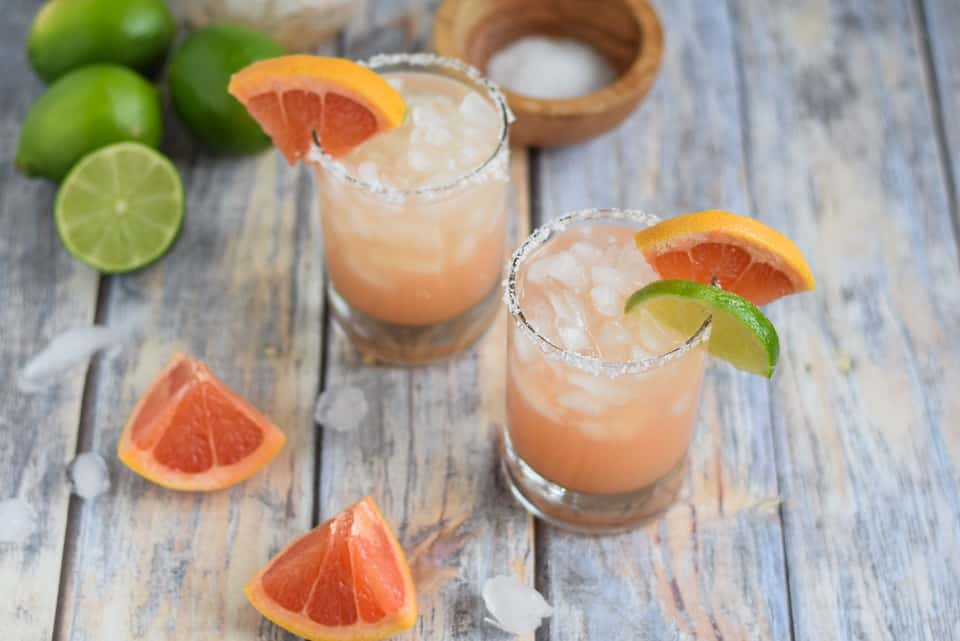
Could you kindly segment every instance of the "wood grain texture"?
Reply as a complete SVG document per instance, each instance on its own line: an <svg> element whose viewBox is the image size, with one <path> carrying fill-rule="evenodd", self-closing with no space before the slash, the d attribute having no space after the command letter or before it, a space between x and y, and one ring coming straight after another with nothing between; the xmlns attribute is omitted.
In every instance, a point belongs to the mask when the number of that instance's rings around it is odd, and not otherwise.
<svg viewBox="0 0 960 641"><path fill-rule="evenodd" d="M760 0L732 0L749 124L746 148L757 215L792 236L808 255L818 281L818 292L769 306L786 354L772 393L795 640L938 640L960 638L960 481L957 464L960 459L960 346L955 335L960 323L960 275L930 101L924 85L924 67L914 3L898 0L879 0L870 3L822 0L774 5Z"/></svg>
<svg viewBox="0 0 960 641"><path fill-rule="evenodd" d="M607 538L585 538L544 526L538 532L538 581L556 610L543 638L559 641L613 639L784 640L790 637L777 482L767 383L715 361L708 370L685 487L677 501L658 521L631 533ZM751 208L747 190L732 26L724 4L685 1L657 3L667 40L661 75L645 102L620 128L581 146L540 154L540 211L545 221L573 208L622 206L644 209L665 217L715 206L748 213Z"/></svg>
<svg viewBox="0 0 960 641"><path fill-rule="evenodd" d="M960 30L960 3L953 0L917 0L917 5L922 13L920 34L925 38L929 53L932 85L927 89L934 98L933 106L942 131L938 132L942 136L945 147L943 161L949 178L952 182L952 204L956 229L960 231L960 205L957 200L957 187L960 183L960 40L956 37Z"/></svg>
<svg viewBox="0 0 960 641"><path fill-rule="evenodd" d="M325 380L326 394L354 386L364 391L371 408L364 425L347 433L324 428L319 492L320 518L326 518L364 495L372 494L396 529L415 570L421 615L415 628L401 639L452 640L501 639L504 633L484 623L485 609L479 592L484 580L492 575L512 573L533 585L533 531L531 518L514 504L500 480L494 438L503 419L505 318L503 311L479 344L452 360L425 367L409 368L363 365L339 329L331 325ZM397 2L371 2L364 8L363 18L347 36L346 55L363 58L375 52L416 49L429 33L429 15L418 3L403 8ZM514 152L512 159L513 186L510 205L517 220L514 241L526 236L528 215L526 164L525 152Z"/></svg>
<svg viewBox="0 0 960 641"><path fill-rule="evenodd" d="M280 548L312 524L316 436L311 416L320 368L322 301L322 258L312 178L306 171L289 168L280 154L272 150L255 157L233 159L192 154L177 161L185 179L187 215L183 233L171 252L159 263L137 274L109 278L105 306L107 320L114 322L142 312L147 320L141 339L106 366L94 368L89 422L93 449L108 458L114 482L112 492L79 510L61 605L59 640L113 639L186 641L228 638L232 640L288 638L250 607L242 591L245 582ZM207 362L213 372L283 428L289 440L279 455L254 477L228 490L206 494L173 492L147 482L119 463L113 454L125 419L140 396L174 350L185 351Z"/></svg>
<svg viewBox="0 0 960 641"><path fill-rule="evenodd" d="M72 369L60 384L33 395L21 394L16 385L17 371L29 357L41 350L52 337L66 329L91 324L95 313L98 274L75 261L61 246L53 221L54 184L42 179L28 179L15 170L14 161L20 122L44 88L26 62L24 40L37 4L20 0L4 4L4 17L0 24L0 228L4 229L0 237L0 500L19 496L30 503L37 515L36 529L23 544L0 544L0 628L8 637L24 641L49 641L54 624L58 584L70 494L64 467L74 456L85 376L84 366Z"/></svg>

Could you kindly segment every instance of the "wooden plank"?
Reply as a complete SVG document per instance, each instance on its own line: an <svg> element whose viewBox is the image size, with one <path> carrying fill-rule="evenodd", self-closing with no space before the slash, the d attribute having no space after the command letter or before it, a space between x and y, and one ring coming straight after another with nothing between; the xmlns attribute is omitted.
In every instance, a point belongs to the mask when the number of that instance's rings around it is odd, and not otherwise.
<svg viewBox="0 0 960 641"><path fill-rule="evenodd" d="M394 524L417 572L421 615L416 627L402 639L500 639L503 633L483 623L485 612L479 591L485 578L510 572L533 584L532 520L512 502L500 480L496 461L495 432L503 420L505 317L503 311L479 345L453 360L426 367L408 368L364 366L339 330L331 325L325 385L331 392L348 387L362 388L371 407L367 423L354 432L324 431L319 494L322 519L366 494L372 494ZM422 39L404 34L423 34L428 30L418 21L430 16L417 4L408 9L395 2L372 2L366 8L367 21L358 23L347 37L347 55L365 57L375 52L406 48ZM526 235L528 220L526 158L523 152L514 152L512 162L513 178L512 215L517 216L516 240Z"/></svg>
<svg viewBox="0 0 960 641"><path fill-rule="evenodd" d="M878 0L870 3L842 0L771 4L760 0L733 0L750 134L746 139L752 189L758 215L795 239L808 255L819 284L818 292L770 306L787 357L774 381L773 401L795 640L938 640L959 638L956 604L960 601L960 485L957 463L960 458L960 346L955 335L960 323L960 276L929 95L926 90L915 5L907 0Z"/></svg>
<svg viewBox="0 0 960 641"><path fill-rule="evenodd" d="M115 485L109 496L82 506L75 526L76 538L61 603L59 640L138 639L181 641L221 638L236 640L289 638L266 622L247 602L241 588L263 563L296 535L312 526L316 438L311 415L320 369L322 334L322 263L317 210L309 172L289 168L279 153L270 151L250 159L192 155L177 158L187 191L187 217L181 237L167 257L145 271L108 280L106 316L112 322L143 312L147 319L143 340L105 367L95 368L89 417L93 448L109 459ZM229 385L283 428L289 440L277 458L255 476L229 490L205 494L172 492L145 481L118 462L113 453L128 412L174 350L186 351L204 360Z"/></svg>
<svg viewBox="0 0 960 641"><path fill-rule="evenodd" d="M45 180L24 178L14 167L14 158L21 122L33 101L43 92L43 86L29 68L22 42L37 7L36 3L20 0L4 5L4 18L0 23L0 226L4 231L0 240L0 367L0 501L16 496L26 500L37 514L36 529L23 544L0 544L0 629L23 641L48 641L52 636L70 493L63 466L74 457L85 375L83 366L72 371L61 384L34 395L25 395L16 388L17 370L52 337L66 329L91 323L95 315L98 275L69 256L59 241L52 216L55 185Z"/></svg>
<svg viewBox="0 0 960 641"><path fill-rule="evenodd" d="M686 484L676 503L658 521L634 532L613 537L586 538L539 525L538 565L545 573L538 578L555 609L546 638L558 641L608 639L686 639L747 640L789 638L789 621L778 505L778 493L767 384L718 362L708 370ZM541 153L540 194L544 220L576 208L612 206L641 208L665 217L716 206L749 213L751 209L746 187L733 32L724 3L680 2L658 3L668 42L663 67L651 95L619 129L578 147ZM785 349L784 362L798 357Z"/></svg>
<svg viewBox="0 0 960 641"><path fill-rule="evenodd" d="M937 133L943 137L945 166L952 184L952 204L955 223L960 230L960 205L957 201L957 187L960 183L960 64L960 42L956 36L960 31L960 4L952 0L921 0L917 5L924 11L919 21L921 37L925 37L930 59L933 85L930 89L938 125L942 130Z"/></svg>

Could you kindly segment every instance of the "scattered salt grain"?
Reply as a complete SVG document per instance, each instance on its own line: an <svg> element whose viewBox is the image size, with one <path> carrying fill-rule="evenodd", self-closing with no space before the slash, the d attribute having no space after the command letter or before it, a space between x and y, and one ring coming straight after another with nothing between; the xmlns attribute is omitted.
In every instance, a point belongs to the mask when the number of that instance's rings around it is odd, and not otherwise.
<svg viewBox="0 0 960 641"><path fill-rule="evenodd" d="M23 543L35 530L37 518L35 510L25 499L17 497L0 501L0 543Z"/></svg>
<svg viewBox="0 0 960 641"><path fill-rule="evenodd" d="M110 487L109 471L105 460L100 454L93 452L85 452L77 455L68 468L68 474L73 487L73 493L85 500L91 500L109 491Z"/></svg>
<svg viewBox="0 0 960 641"><path fill-rule="evenodd" d="M578 40L566 38L562 39L539 36L529 36L518 39L497 53L491 58L488 68L489 75L493 81L513 92L537 98L572 98L590 93L611 83L616 77L616 72L608 60L594 48Z"/></svg>
<svg viewBox="0 0 960 641"><path fill-rule="evenodd" d="M551 615L554 610L536 590L522 583L514 577L501 575L488 579L482 589L482 596L490 616L487 620L507 632L514 634L531 634L541 625L542 619Z"/></svg>
<svg viewBox="0 0 960 641"><path fill-rule="evenodd" d="M318 397L313 420L318 424L338 432L355 431L366 419L370 409L365 393L359 388L350 386L326 390Z"/></svg>
<svg viewBox="0 0 960 641"><path fill-rule="evenodd" d="M130 320L118 326L107 326L97 325L69 329L55 336L43 350L31 358L18 372L17 385L23 393L36 393L56 383L57 379L74 367L86 363L93 354L108 347L118 345L129 339L140 322L139 315L136 320Z"/></svg>

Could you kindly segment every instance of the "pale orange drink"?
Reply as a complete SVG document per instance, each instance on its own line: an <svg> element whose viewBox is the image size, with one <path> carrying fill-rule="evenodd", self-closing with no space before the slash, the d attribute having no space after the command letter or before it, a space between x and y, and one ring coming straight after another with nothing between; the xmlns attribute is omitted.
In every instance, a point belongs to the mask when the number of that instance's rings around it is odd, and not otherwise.
<svg viewBox="0 0 960 641"><path fill-rule="evenodd" d="M694 428L705 364L710 325L708 320L691 336L681 335L661 324L645 310L624 314L624 304L632 292L659 278L634 245L634 232L657 222L656 218L637 212L617 210L590 210L565 216L537 230L516 253L511 261L506 297L513 318L508 338L507 425L504 442L504 466L511 489L525 506L543 518L577 530L600 531L627 527L662 510L676 494Z"/></svg>
<svg viewBox="0 0 960 641"><path fill-rule="evenodd" d="M402 126L370 138L336 161L316 147L311 157L315 164L321 208L329 299L334 317L363 352L383 361L414 363L455 354L474 341L488 325L496 310L505 252L509 112L498 90L465 64L425 54L402 54L377 57L366 63L402 94L407 110Z"/></svg>

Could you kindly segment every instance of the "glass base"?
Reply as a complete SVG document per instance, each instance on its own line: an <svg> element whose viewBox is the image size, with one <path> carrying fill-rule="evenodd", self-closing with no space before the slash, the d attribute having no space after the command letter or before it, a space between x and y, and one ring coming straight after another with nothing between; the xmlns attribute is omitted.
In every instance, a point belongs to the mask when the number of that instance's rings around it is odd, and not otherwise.
<svg viewBox="0 0 960 641"><path fill-rule="evenodd" d="M332 282L328 281L327 296L332 317L345 332L364 360L394 364L413 365L422 364L450 357L466 349L479 339L491 324L500 306L501 291L499 280L483 299L461 315L445 322L423 326L400 325L374 319L350 305L334 286Z"/></svg>
<svg viewBox="0 0 960 641"><path fill-rule="evenodd" d="M543 477L531 468L514 450L506 428L502 440L502 468L507 484L513 495L529 512L552 525L578 533L593 534L611 534L636 528L658 516L673 502L682 486L687 466L686 456L673 468L657 481L636 491L613 495L597 495L569 490Z"/></svg>

